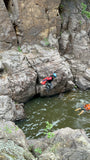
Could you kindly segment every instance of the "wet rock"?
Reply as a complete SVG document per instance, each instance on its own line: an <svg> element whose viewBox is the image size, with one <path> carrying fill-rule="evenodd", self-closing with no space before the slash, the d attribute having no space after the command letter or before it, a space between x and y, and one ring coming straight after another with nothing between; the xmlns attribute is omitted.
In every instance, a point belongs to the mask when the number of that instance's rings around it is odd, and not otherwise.
<svg viewBox="0 0 90 160"><path fill-rule="evenodd" d="M85 78L83 76L79 76L76 80L76 84L81 90L85 90L90 89L90 81L89 81Z"/></svg>
<svg viewBox="0 0 90 160"><path fill-rule="evenodd" d="M88 69L90 68L86 69L84 73L80 76L80 75L77 76L76 81L77 86L81 89L84 90L90 89L90 69Z"/></svg>

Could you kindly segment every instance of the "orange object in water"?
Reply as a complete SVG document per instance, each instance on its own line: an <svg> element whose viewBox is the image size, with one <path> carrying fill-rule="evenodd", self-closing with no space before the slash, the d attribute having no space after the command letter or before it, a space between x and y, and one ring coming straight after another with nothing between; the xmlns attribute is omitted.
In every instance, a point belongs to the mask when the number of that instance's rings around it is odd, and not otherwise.
<svg viewBox="0 0 90 160"><path fill-rule="evenodd" d="M90 104L86 104L84 107L86 111L89 111L90 109Z"/></svg>

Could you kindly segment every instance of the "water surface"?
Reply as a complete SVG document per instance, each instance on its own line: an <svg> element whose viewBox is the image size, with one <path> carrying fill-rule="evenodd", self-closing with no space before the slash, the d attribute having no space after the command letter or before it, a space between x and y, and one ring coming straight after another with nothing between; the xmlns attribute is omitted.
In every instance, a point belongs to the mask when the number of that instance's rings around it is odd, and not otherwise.
<svg viewBox="0 0 90 160"><path fill-rule="evenodd" d="M26 104L24 110L25 108L26 119L21 121L17 122L17 124L23 131L28 139L33 138L38 138L44 136L44 134L43 133L46 126L46 121L53 124L53 131L60 128L69 127L75 129L85 129L87 135L90 137L90 112L86 112L80 116L78 115L79 111L77 112L74 111L76 108L81 107L85 104L90 102L89 97L90 99L90 91L74 91L65 94L59 98L58 96L52 97L42 98L38 97L31 100Z"/></svg>

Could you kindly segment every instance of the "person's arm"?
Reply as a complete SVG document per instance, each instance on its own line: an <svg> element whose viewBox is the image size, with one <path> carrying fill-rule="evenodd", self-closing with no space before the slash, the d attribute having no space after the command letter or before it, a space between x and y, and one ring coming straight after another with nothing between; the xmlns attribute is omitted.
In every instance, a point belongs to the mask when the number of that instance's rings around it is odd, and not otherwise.
<svg viewBox="0 0 90 160"><path fill-rule="evenodd" d="M47 81L48 77L47 77L43 79L40 83L43 85L45 85Z"/></svg>

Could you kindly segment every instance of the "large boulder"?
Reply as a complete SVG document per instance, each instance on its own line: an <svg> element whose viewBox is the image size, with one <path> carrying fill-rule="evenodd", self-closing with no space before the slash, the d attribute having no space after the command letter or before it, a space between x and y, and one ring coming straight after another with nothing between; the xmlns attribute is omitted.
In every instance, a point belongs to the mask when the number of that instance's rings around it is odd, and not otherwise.
<svg viewBox="0 0 90 160"><path fill-rule="evenodd" d="M18 128L18 126L16 126L13 122L9 121L6 122L5 120L0 120L0 159L3 160L34 160L34 158L32 154L28 151L28 147L25 136L21 129Z"/></svg>
<svg viewBox="0 0 90 160"><path fill-rule="evenodd" d="M17 104L19 103L15 104L15 103L10 97L6 96L0 96L0 120L3 119L5 119L7 121L11 120L12 121L19 120L25 117L24 114L23 104Z"/></svg>
<svg viewBox="0 0 90 160"><path fill-rule="evenodd" d="M54 132L54 137L50 138L47 137L35 140L30 140L29 143L29 147L39 160L72 160L77 160L75 159L81 160L81 159L85 160L89 160L90 158L90 140L85 134L84 130L77 129L73 130L73 129L66 127L68 128L63 128L58 130Z"/></svg>
<svg viewBox="0 0 90 160"><path fill-rule="evenodd" d="M56 94L70 90L74 87L73 78L73 76L70 69L69 65L65 60L65 59L61 57L57 49L55 48L47 47L43 47L39 45L32 45L30 49L30 53L26 54L26 56L29 62L34 69L37 73L37 80L36 93L39 94L40 94L40 96L54 95ZM51 88L48 92L45 85L40 85L40 81L44 78L48 76L49 76L55 72L57 76L53 81L52 84L52 90ZM22 47L23 49L23 46Z"/></svg>
<svg viewBox="0 0 90 160"><path fill-rule="evenodd" d="M2 55L0 52L1 63L2 63L4 68L2 73L1 71L0 74L0 83L1 81L0 90L0 95L8 95L14 99L16 101L20 102L24 102L28 100L29 98L34 96L35 94L35 89L37 74L34 70L30 65L25 57L22 53L23 52L19 52L16 50L10 50L2 52Z"/></svg>

